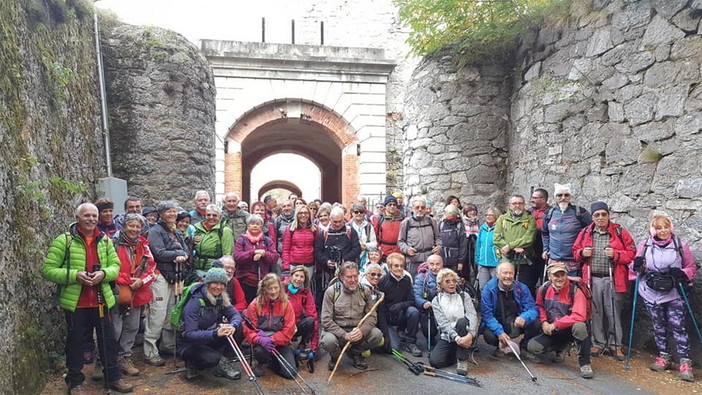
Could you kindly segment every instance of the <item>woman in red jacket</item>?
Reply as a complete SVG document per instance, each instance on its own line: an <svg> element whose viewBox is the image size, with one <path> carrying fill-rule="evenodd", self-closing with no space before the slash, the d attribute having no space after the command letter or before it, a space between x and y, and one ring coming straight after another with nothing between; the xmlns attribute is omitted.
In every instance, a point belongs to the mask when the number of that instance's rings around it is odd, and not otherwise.
<svg viewBox="0 0 702 395"><path fill-rule="evenodd" d="M279 256L276 250L276 243L262 232L263 220L260 215L251 215L247 223L247 231L239 236L235 243L235 247L234 258L237 264L237 268L235 276L239 281L244 291L247 303L249 303L254 299L259 281L270 271L272 266L277 262Z"/></svg>
<svg viewBox="0 0 702 395"><path fill-rule="evenodd" d="M257 296L249 305L246 312L246 318L251 324L244 325L244 333L246 341L254 346L254 357L259 364L267 364L271 369L284 378L292 379L296 375L295 360L290 344L292 337L295 332L295 314L286 294L283 290L283 286L278 276L273 273L269 273L261 281ZM288 363L290 368L282 367L277 359L272 357L271 353L275 348ZM258 377L261 375L260 369L256 368Z"/></svg>
<svg viewBox="0 0 702 395"><path fill-rule="evenodd" d="M116 251L121 263L119 276L115 281L120 290L118 303L111 311L116 337L119 343L118 362L121 370L126 374L135 376L140 373L131 360L132 350L139 327L141 315L145 305L151 301L152 295L150 284L155 280L154 273L156 265L149 247L149 242L140 234L146 222L140 214L131 213L125 215L122 223L123 229L117 233L113 241Z"/></svg>
<svg viewBox="0 0 702 395"><path fill-rule="evenodd" d="M314 257L314 245L317 233L316 226L312 223L311 216L311 211L308 206L304 205L298 206L295 214L295 218L285 231L283 237L282 262L282 267L284 272L290 271L291 268L302 264L307 269L310 279L313 275L315 262Z"/></svg>
<svg viewBox="0 0 702 395"><path fill-rule="evenodd" d="M295 314L297 330L297 334L301 336L301 340L295 353L301 354L302 359L309 358L313 358L318 349L319 331L319 327L318 316L315 303L314 298L310 290L310 279L308 271L302 266L297 266L292 269L290 276L286 282L285 291Z"/></svg>

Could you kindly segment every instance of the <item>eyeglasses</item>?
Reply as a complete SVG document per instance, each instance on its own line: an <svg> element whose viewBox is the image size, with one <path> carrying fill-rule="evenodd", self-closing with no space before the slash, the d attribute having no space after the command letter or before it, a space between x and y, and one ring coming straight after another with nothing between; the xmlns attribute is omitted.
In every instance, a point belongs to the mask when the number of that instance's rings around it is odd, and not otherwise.
<svg viewBox="0 0 702 395"><path fill-rule="evenodd" d="M217 214L206 214L205 216L206 218L219 217L219 215Z"/></svg>
<svg viewBox="0 0 702 395"><path fill-rule="evenodd" d="M572 196L568 193L564 193L560 194L556 194L556 197L568 197Z"/></svg>
<svg viewBox="0 0 702 395"><path fill-rule="evenodd" d="M361 211L353 211L353 214L362 214L365 212Z"/></svg>
<svg viewBox="0 0 702 395"><path fill-rule="evenodd" d="M447 279L443 281L446 283L456 283L459 281L456 279Z"/></svg>
<svg viewBox="0 0 702 395"><path fill-rule="evenodd" d="M382 274L380 273L369 273L368 275L371 277L378 277L378 278L382 276Z"/></svg>
<svg viewBox="0 0 702 395"><path fill-rule="evenodd" d="M511 203L510 204L510 205L517 206L523 206L526 204L523 202L513 202Z"/></svg>
<svg viewBox="0 0 702 395"><path fill-rule="evenodd" d="M606 212L597 212L592 215L593 218L602 217L607 217L609 214Z"/></svg>

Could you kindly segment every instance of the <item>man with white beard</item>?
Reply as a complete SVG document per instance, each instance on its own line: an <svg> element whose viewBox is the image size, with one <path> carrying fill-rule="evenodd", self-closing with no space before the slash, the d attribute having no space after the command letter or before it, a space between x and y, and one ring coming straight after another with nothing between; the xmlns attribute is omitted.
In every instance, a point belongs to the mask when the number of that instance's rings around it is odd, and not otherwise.
<svg viewBox="0 0 702 395"><path fill-rule="evenodd" d="M572 251L573 245L580 231L593 222L590 213L583 207L571 204L572 197L570 184L555 184L554 193L556 204L547 211L543 218L541 229L543 244L543 251L542 256L548 265L559 262L565 264L568 269L568 277L577 278L582 276L581 264L576 261Z"/></svg>
<svg viewBox="0 0 702 395"><path fill-rule="evenodd" d="M502 261L510 261L516 266L517 280L526 284L534 297L535 287L539 275L530 259L533 255L533 245L536 234L536 225L534 217L525 210L525 198L521 195L513 195L509 200L509 208L507 212L499 217L496 222L493 239L494 244Z"/></svg>

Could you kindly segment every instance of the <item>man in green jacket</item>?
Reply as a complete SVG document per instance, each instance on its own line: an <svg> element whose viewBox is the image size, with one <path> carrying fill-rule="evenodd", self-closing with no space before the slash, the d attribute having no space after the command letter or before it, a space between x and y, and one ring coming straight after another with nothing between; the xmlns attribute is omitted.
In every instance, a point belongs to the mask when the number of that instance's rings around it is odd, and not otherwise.
<svg viewBox="0 0 702 395"><path fill-rule="evenodd" d="M56 237L51 245L41 270L42 277L59 285L59 305L64 311L67 324L66 363L68 370L65 380L68 385L70 394L83 394L88 392L82 385L86 377L82 374L83 362L83 344L87 335L97 330L100 356L103 362L103 374L109 388L122 393L132 392L134 387L123 380L117 362L118 345L113 325L109 319L108 309L114 306L116 301L108 282L117 279L120 269L120 261L109 238L97 229L98 215L98 208L93 203L83 203L75 210L76 222L69 226L69 231Z"/></svg>
<svg viewBox="0 0 702 395"><path fill-rule="evenodd" d="M530 260L534 256L533 247L536 234L536 227L535 218L525 210L525 198L521 195L514 195L510 197L508 211L497 219L493 239L494 244L502 261L509 261L516 265L517 280L527 285L534 297L535 287L539 274Z"/></svg>

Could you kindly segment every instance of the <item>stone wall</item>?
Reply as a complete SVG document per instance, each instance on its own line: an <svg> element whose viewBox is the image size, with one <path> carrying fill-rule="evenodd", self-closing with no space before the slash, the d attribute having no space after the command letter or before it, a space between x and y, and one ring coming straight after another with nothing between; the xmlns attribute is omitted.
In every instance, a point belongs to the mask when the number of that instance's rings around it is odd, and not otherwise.
<svg viewBox="0 0 702 395"><path fill-rule="evenodd" d="M408 118L404 133L404 188L407 195L425 195L441 208L447 195L458 195L463 202L473 202L480 207L502 201L504 196L506 166L509 101L511 90L511 82L508 68L498 64L490 64L482 66L460 66L448 50L434 56L421 64L416 70L408 89L405 112Z"/></svg>
<svg viewBox="0 0 702 395"><path fill-rule="evenodd" d="M555 27L545 27L524 37L512 64L506 63L501 67L476 66L456 70L446 65L456 60L442 53L431 57L415 71L406 100L408 123L405 132L405 187L415 193L426 193L433 201L455 193L465 200L505 206L505 193L530 194L532 188L543 187L552 192L554 182L573 184L574 202L589 208L591 201L604 200L611 206L614 220L629 229L636 240L642 240L652 213L662 211L673 217L677 233L690 244L697 261L702 261L702 165L699 158L702 153L702 87L699 83L702 66L702 37L699 32L702 3L698 0L595 0L591 2L574 1L570 17ZM635 345L652 347L648 317L641 309ZM701 360L702 350L691 329L691 341L697 363ZM490 110L481 119L472 108L478 103ZM702 306L702 298L695 295L693 305ZM462 111L459 103L467 105Z"/></svg>
<svg viewBox="0 0 702 395"><path fill-rule="evenodd" d="M103 140L99 119L99 102L92 11L84 1L41 1L3 0L0 4L0 126L0 250L0 358L0 392L7 394L30 394L39 392L48 374L55 372L63 362L64 316L52 302L50 296L55 287L41 279L39 271L50 242L74 219L73 210L79 202L94 199L93 186L97 179L106 175Z"/></svg>
<svg viewBox="0 0 702 395"><path fill-rule="evenodd" d="M196 47L179 34L159 28L118 24L114 27L104 23L103 45L110 119L111 144L114 175L128 180L129 193L140 197L150 205L166 199L176 200L187 208L191 204L194 191L204 189L214 193L215 91L212 73L206 60Z"/></svg>

